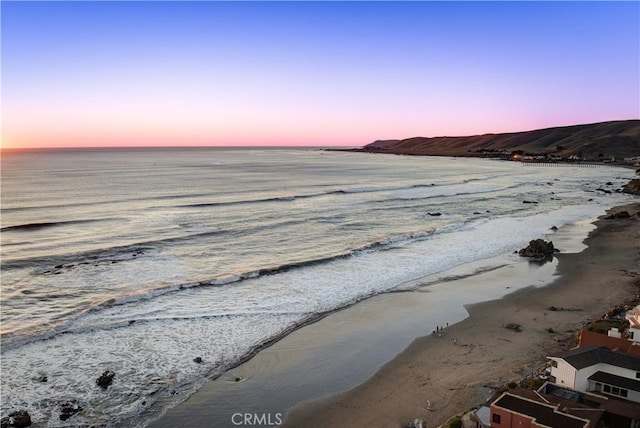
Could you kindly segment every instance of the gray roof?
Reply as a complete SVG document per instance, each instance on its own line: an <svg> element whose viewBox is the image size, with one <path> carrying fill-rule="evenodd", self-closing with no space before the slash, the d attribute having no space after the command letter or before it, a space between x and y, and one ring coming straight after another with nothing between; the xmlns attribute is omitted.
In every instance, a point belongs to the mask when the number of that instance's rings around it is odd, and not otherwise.
<svg viewBox="0 0 640 428"><path fill-rule="evenodd" d="M597 364L602 363L637 371L640 371L640 356L631 355L612 351L605 347L584 347L573 349L551 357L552 358L559 358L563 359L577 370Z"/></svg>
<svg viewBox="0 0 640 428"><path fill-rule="evenodd" d="M622 388L629 390L638 391L640 392L640 381L633 379L623 377L599 371L592 375L587 379L595 381Z"/></svg>

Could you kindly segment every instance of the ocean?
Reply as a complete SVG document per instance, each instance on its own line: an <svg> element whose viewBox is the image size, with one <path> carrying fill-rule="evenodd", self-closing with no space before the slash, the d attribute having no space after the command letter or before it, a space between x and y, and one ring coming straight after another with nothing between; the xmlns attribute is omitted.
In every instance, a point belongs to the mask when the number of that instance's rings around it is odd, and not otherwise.
<svg viewBox="0 0 640 428"><path fill-rule="evenodd" d="M3 152L1 162L1 415L26 408L38 426L142 426L264 346L319 316L381 293L418 286L454 270L473 276L477 262L513 252L557 227L594 218L632 198L615 191L633 177L633 170L602 166L538 165L479 159L394 156L307 149L111 149ZM114 383L105 391L95 381L106 369L115 372ZM59 417L65 400L82 409L64 422Z"/></svg>

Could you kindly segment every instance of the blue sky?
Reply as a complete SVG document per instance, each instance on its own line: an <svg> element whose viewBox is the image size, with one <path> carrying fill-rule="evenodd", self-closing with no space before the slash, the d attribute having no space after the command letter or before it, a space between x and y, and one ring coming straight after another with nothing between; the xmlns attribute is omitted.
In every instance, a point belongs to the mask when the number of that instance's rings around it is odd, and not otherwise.
<svg viewBox="0 0 640 428"><path fill-rule="evenodd" d="M364 145L376 139L503 132L640 117L640 2L20 2L2 1L2 147L146 145Z"/></svg>

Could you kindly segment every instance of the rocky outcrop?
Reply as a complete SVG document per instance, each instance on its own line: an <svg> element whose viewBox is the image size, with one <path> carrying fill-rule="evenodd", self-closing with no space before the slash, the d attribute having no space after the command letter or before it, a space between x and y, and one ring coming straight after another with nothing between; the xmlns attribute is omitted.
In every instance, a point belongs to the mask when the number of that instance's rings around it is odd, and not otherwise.
<svg viewBox="0 0 640 428"><path fill-rule="evenodd" d="M83 409L79 405L75 400L69 400L61 403L61 412L60 417L59 415L60 420L64 421L68 419L75 414L81 411Z"/></svg>
<svg viewBox="0 0 640 428"><path fill-rule="evenodd" d="M552 241L547 242L542 239L530 240L528 247L519 250L518 254L523 257L529 257L538 260L548 260L552 258L554 253L557 252L553 245Z"/></svg>
<svg viewBox="0 0 640 428"><path fill-rule="evenodd" d="M12 413L5 417L0 420L0 424L1 428L6 428L15 427L20 428L27 427L31 425L31 418L29 414L26 410L21 410Z"/></svg>
<svg viewBox="0 0 640 428"><path fill-rule="evenodd" d="M631 217L628 211L621 211L609 215L604 218L606 219L626 219Z"/></svg>
<svg viewBox="0 0 640 428"><path fill-rule="evenodd" d="M102 388L105 389L113 382L113 378L115 377L115 373L113 371L107 370L97 379L96 380L96 384Z"/></svg>
<svg viewBox="0 0 640 428"><path fill-rule="evenodd" d="M640 179L631 179L630 182L623 186L623 192L635 195L640 195Z"/></svg>

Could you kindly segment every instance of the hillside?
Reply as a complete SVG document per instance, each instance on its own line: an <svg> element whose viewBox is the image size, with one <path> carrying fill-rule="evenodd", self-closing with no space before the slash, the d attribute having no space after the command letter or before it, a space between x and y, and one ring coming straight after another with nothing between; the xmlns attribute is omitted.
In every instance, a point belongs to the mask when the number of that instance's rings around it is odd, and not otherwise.
<svg viewBox="0 0 640 428"><path fill-rule="evenodd" d="M640 119L550 128L523 132L455 137L416 137L400 140L380 140L363 147L360 151L420 155L477 156L505 155L517 150L532 155L550 155L564 157L577 156L583 159L607 159L613 157L619 158L640 156Z"/></svg>

